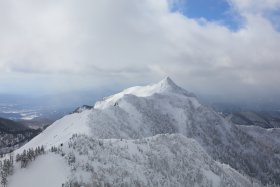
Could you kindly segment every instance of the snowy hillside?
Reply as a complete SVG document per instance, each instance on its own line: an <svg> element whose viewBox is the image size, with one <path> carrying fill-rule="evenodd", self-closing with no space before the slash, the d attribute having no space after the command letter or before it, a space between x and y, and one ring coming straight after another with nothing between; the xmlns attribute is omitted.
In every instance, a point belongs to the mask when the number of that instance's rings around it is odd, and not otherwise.
<svg viewBox="0 0 280 187"><path fill-rule="evenodd" d="M255 187L262 186L258 181L250 179L228 166L215 161L210 157L196 141L179 134L171 134L157 135L152 137L132 140L118 139L97 139L84 135L73 134L66 145L51 148L51 152L40 156L28 164L27 168L20 168L20 164L16 164L15 171L13 175L8 178L8 187L24 186L28 187L37 186L63 186L67 187L76 186L187 186L218 187L230 186L239 187L250 187L254 184Z"/></svg>
<svg viewBox="0 0 280 187"><path fill-rule="evenodd" d="M280 120L278 117L274 117L270 114L266 113L254 112L236 112L238 113L233 113L227 116L227 119L231 121L236 124L242 125L253 126L258 126L264 128L279 128L280 126Z"/></svg>
<svg viewBox="0 0 280 187"><path fill-rule="evenodd" d="M8 187L34 187L38 186L43 187L60 187L64 182L68 180L67 177L70 176L70 168L69 168L65 159L59 155L58 155L50 153L49 154L41 156L37 159L31 164L26 169L16 168L15 167L16 171L8 180Z"/></svg>
<svg viewBox="0 0 280 187"><path fill-rule="evenodd" d="M167 78L154 85L132 87L96 103L93 109L85 110L68 115L57 121L15 153L20 153L25 149L32 148L43 145L49 150L53 146L60 147L67 155L71 150L65 148L73 134L79 134L86 135L84 139L92 138L97 139L107 146L109 150L101 149L94 153L102 164L95 165L94 161L87 165L103 175L96 179L111 184L112 180L105 177L111 172L108 167L115 167L132 177L126 180L135 180L141 176L133 176L130 170L121 169L124 165L115 165L122 162L125 166L131 164L131 168L139 169L139 175L148 175L142 180L138 179L143 184L154 184L155 180L151 182L152 174L158 175L166 185L170 182L170 186L177 186L176 180L169 177L175 175L184 178L193 177L201 182L198 186L213 183L215 187L217 181L224 186L229 186L221 180L230 181L238 186L247 186L248 180L229 167L224 168L221 164L215 162L211 159L227 164L239 171L266 183L273 182L280 184L280 159L279 152L266 144L260 144L257 137L230 123L211 109L200 104L195 95L179 87L169 78ZM167 168L166 174L161 174L160 164L151 165L147 160L150 156L156 160L165 159L167 165L171 164L171 160L174 158L172 168ZM137 145L151 151L151 154L141 153L138 160L130 160L134 153L129 151L136 150ZM167 144L166 138L171 142L180 144L177 151L170 154L171 144ZM91 150L94 145L76 143L80 150ZM197 170L198 174L190 173L188 169L196 168L196 164L202 166ZM122 155L115 155L116 162L110 161L111 153L118 152ZM154 136L160 134L172 134L179 133L189 138L184 138L179 135ZM84 162L78 160L84 157L78 157L77 166L73 166L79 169ZM173 165L182 167L182 172L173 170ZM135 139L146 142L149 140L154 143L138 144ZM131 146L135 148L125 150L118 146ZM83 151L77 151L73 148L72 153L83 155ZM92 154L88 153L84 156L85 161L91 158ZM187 167L184 158L193 159ZM208 158L200 162L194 158ZM177 185L189 184L182 180ZM187 156L194 151L195 157ZM123 139L128 143L117 143ZM213 169L211 162L219 169ZM113 182L118 178L116 173L116 178L112 178ZM142 138L152 137L148 140ZM143 164L144 169L138 165ZM207 178L207 174L213 177ZM202 147L206 152L201 151Z"/></svg>
<svg viewBox="0 0 280 187"><path fill-rule="evenodd" d="M278 128L265 129L257 126L248 126L240 125L239 128L243 131L250 135L250 136L254 137L255 141L257 141L259 145L264 145L267 147L268 147L278 153L279 156L280 152L280 129Z"/></svg>
<svg viewBox="0 0 280 187"><path fill-rule="evenodd" d="M132 140L109 139L105 140L91 138L87 136L79 135L74 135L69 142L67 146L63 146L59 152L65 154L72 169L72 172L67 183L94 186L120 186L197 186L211 187L238 186L242 187L251 186L251 181L226 165L215 162L211 157L210 158L196 141L179 134L167 135L158 135L148 138Z"/></svg>

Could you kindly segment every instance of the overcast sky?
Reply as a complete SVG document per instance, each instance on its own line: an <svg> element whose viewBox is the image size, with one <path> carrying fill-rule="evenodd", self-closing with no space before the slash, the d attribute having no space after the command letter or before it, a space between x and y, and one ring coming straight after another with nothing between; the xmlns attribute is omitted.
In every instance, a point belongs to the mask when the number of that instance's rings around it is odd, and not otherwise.
<svg viewBox="0 0 280 187"><path fill-rule="evenodd" d="M121 88L129 86L156 82L168 75L182 87L199 94L249 95L262 95L280 94L280 0L169 0L22 0L0 0L0 93L53 93L89 89L100 89L108 87Z"/></svg>

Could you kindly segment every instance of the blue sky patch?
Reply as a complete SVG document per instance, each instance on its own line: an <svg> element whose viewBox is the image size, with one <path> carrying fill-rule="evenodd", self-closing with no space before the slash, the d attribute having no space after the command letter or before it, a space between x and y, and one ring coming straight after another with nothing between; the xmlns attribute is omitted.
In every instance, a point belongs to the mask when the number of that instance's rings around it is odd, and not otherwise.
<svg viewBox="0 0 280 187"><path fill-rule="evenodd" d="M230 4L225 0L183 0L182 2L173 7L173 11L179 11L183 13L186 17L198 19L199 18L203 18L209 21L214 21L226 26L227 27L232 30L238 30L240 27L240 19L239 15L235 14L232 12Z"/></svg>
<svg viewBox="0 0 280 187"><path fill-rule="evenodd" d="M270 21L275 29L279 32L280 32L280 10L276 10L274 11L266 12L264 16Z"/></svg>

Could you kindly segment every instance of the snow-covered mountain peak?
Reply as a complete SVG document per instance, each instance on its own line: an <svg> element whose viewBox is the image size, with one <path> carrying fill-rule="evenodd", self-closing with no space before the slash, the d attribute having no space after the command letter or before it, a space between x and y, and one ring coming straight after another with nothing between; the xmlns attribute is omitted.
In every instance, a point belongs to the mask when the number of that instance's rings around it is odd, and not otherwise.
<svg viewBox="0 0 280 187"><path fill-rule="evenodd" d="M174 88L178 87L173 81L170 77L166 76L168 77L166 77L163 79L158 83L156 84L159 84L163 87L169 87Z"/></svg>
<svg viewBox="0 0 280 187"><path fill-rule="evenodd" d="M54 146L61 147L70 153L75 152L77 156L77 167L82 167L83 158L77 155L83 152L92 168L85 172L94 172L89 176L100 174L100 176L110 176L113 172L117 182L118 177L127 176L134 180L141 179L141 186L196 186L188 183L193 179L201 182L201 176L214 176L213 181L218 183L199 185L198 186L232 186L253 186L249 185L230 185L226 180L240 181L245 179L231 168L229 174L224 167L214 166L218 169L211 170L213 159L228 164L232 167L265 183L272 182L280 184L279 175L279 147L275 139L266 140L268 136L263 136L261 141L257 137L263 132L255 131L249 135L239 127L227 121L213 110L200 104L193 94L176 85L170 78L168 77L157 83L145 86L138 86L129 88L96 103L93 109L87 110L78 110L74 113L68 115L57 121L14 153L21 153L25 150L43 145L47 150ZM148 178L154 179L164 179L165 183L156 183L159 185L149 185ZM197 168L197 162L186 163L193 158L198 158L200 154L204 155L201 163ZM180 169L175 172L180 179L170 179L165 176L174 176L174 170L178 165ZM167 141L158 136L167 133ZM85 136L73 142L72 137ZM134 168L144 165L136 173ZM111 159L112 153L119 153L113 156L117 160ZM163 172L157 173L163 165ZM191 149L199 145L203 148ZM179 184L175 182L187 178ZM112 181L108 178L110 184L117 184ZM174 138L168 134L176 134ZM189 143L191 139L197 143ZM130 166L132 159L135 164ZM147 179L146 173L151 174ZM69 143L75 145L70 148ZM186 171L190 171L185 178ZM144 143L155 141L151 144ZM272 173L269 177L266 173ZM203 149L207 152L198 151ZM122 175L118 175L121 170ZM134 173L140 174L134 176Z"/></svg>
<svg viewBox="0 0 280 187"><path fill-rule="evenodd" d="M158 83L154 85L158 88L159 93L160 92L167 92L171 93L182 94L189 97L195 97L195 95L180 87L169 77L167 76Z"/></svg>
<svg viewBox="0 0 280 187"><path fill-rule="evenodd" d="M165 95L176 94L189 97L195 97L195 95L178 86L172 81L170 77L166 77L157 83L144 86L137 86L126 89L121 92L111 96L105 98L101 101L96 102L96 103L94 107L96 109L100 109L115 105L118 101L118 100L122 98L126 95L133 95L139 97L146 97L151 96L155 94L161 94Z"/></svg>

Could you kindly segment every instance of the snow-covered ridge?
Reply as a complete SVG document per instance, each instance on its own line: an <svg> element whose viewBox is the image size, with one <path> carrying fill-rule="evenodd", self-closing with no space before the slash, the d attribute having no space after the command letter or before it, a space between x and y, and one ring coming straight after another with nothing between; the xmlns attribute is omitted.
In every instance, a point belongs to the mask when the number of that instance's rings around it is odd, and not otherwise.
<svg viewBox="0 0 280 187"><path fill-rule="evenodd" d="M266 183L272 181L280 184L278 168L279 168L280 159L277 149L276 151L266 144L259 144L255 137L239 128L235 125L230 123L221 116L208 107L201 105L194 95L176 85L171 79L168 77L156 84L146 86L129 88L121 92L96 103L95 107L90 110L86 110L66 116L56 122L49 127L42 133L33 139L19 150L44 145L47 149L53 146L59 146L68 143L73 134L83 134L96 139L125 139L129 140L146 138L161 134L171 134L178 133L192 139L200 144L203 148L214 160L218 160L229 165L233 168L238 170ZM268 177L267 173L272 173Z"/></svg>
<svg viewBox="0 0 280 187"><path fill-rule="evenodd" d="M94 107L95 109L99 109L106 108L106 107L114 105L117 101L126 95L130 94L139 97L147 97L157 93L164 94L180 94L189 97L195 97L195 95L194 94L187 91L178 86L168 77L166 77L158 83L145 86L137 86L126 89L121 92L114 95L108 97L101 101L96 102L96 103Z"/></svg>
<svg viewBox="0 0 280 187"><path fill-rule="evenodd" d="M179 87L168 77L166 77L158 83L145 86L140 86L129 88L119 93L108 97L105 100L96 102L94 108L90 110L79 110L80 113L75 113L65 116L61 119L55 122L38 136L33 139L20 150L43 144L48 148L59 145L68 141L68 140L74 133L91 135L97 138L109 139L112 138L125 138L130 139L147 137L163 133L175 133L180 132L184 134L186 130L182 121L183 120L187 120L184 113L183 108L191 110L199 108L201 105L193 94ZM168 122L173 119L166 118L166 114L170 114L177 121ZM150 113L150 122L146 121L147 112ZM157 118L163 118L155 121L154 114L155 114ZM179 108L174 110L174 104ZM163 120L164 122L160 124L158 120Z"/></svg>

